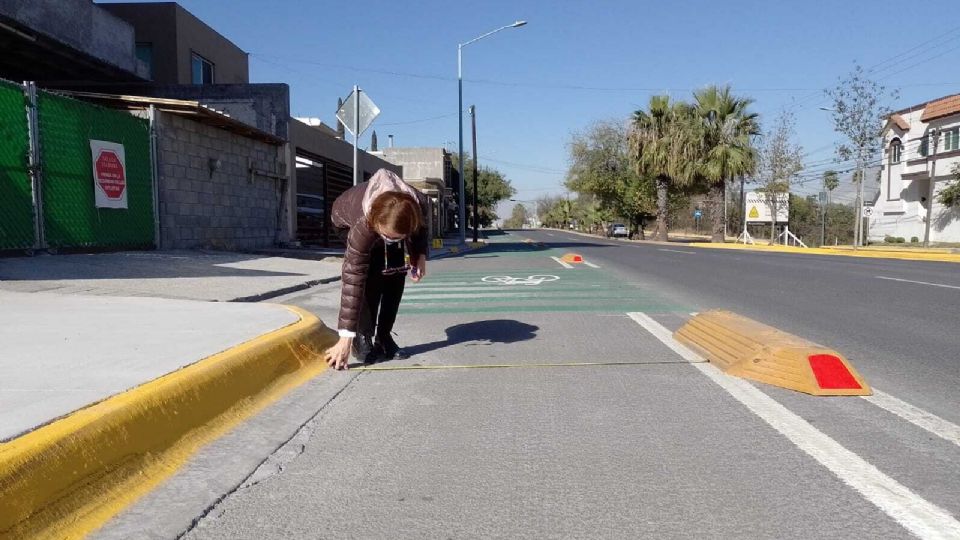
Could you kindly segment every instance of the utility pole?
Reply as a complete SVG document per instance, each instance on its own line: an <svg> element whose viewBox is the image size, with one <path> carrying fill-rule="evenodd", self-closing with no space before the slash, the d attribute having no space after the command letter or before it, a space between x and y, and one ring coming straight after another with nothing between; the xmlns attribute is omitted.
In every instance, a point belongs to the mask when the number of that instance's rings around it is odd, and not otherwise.
<svg viewBox="0 0 960 540"><path fill-rule="evenodd" d="M925 224L924 242L923 243L924 247L930 247L930 233L935 191L936 159L940 134L940 130L936 129L932 131L933 143L933 150L930 158L931 162L927 200L927 204Z"/></svg>
<svg viewBox="0 0 960 540"><path fill-rule="evenodd" d="M740 179L740 211L743 212L743 228L741 232L741 236L743 236L743 245L747 245L747 197L743 190L743 185L745 181L745 178L741 176Z"/></svg>
<svg viewBox="0 0 960 540"><path fill-rule="evenodd" d="M855 250L860 246L861 238L862 216L863 179L864 175L861 167L862 159L858 157L857 167L854 173L855 179L858 183L855 204L855 213L856 217L854 231L853 249Z"/></svg>
<svg viewBox="0 0 960 540"><path fill-rule="evenodd" d="M478 214L478 165L477 146L476 123L476 116L475 105L470 105L470 111L472 126L473 174L473 242L477 244L478 240L479 221Z"/></svg>
<svg viewBox="0 0 960 540"><path fill-rule="evenodd" d="M826 209L827 201L826 188L824 187L823 191L820 193L819 200L821 208L821 236L820 247L824 246L825 238L825 225Z"/></svg>

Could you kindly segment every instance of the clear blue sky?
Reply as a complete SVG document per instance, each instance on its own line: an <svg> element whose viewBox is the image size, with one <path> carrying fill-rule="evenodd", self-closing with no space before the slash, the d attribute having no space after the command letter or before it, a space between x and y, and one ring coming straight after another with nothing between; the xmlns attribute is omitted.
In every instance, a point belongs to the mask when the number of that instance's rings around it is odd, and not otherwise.
<svg viewBox="0 0 960 540"><path fill-rule="evenodd" d="M506 173L523 200L549 193L561 193L570 134L597 120L623 118L646 103L651 94L666 91L676 98L687 99L692 89L711 83L730 83L735 91L755 98L754 110L769 123L783 107L794 107L798 120L797 139L808 153L809 171L823 170L836 140L828 114L816 108L829 104L821 91L851 69L855 60L874 69L874 77L902 94L894 106L906 106L960 91L960 3L909 4L904 2L851 0L837 3L749 1L708 2L572 1L559 0L463 2L371 0L365 2L297 0L179 0L182 5L250 54L251 82L285 82L290 85L293 115L319 117L332 126L338 96L346 96L356 82L384 111L374 125L382 146L392 133L397 146L446 146L455 151L457 136L456 44L518 19L528 20L528 26L505 31L464 48L464 105L477 105L480 161ZM469 147L469 117L465 115L465 144Z"/></svg>

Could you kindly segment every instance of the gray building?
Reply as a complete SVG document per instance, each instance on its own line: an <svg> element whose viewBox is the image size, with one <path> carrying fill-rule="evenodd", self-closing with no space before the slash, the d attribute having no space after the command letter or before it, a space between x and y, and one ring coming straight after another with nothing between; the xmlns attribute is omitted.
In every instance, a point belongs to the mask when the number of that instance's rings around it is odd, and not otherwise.
<svg viewBox="0 0 960 540"><path fill-rule="evenodd" d="M146 65L150 79L156 83L167 84L240 84L249 82L247 53L175 2L157 2L153 3L106 3L97 5L133 26L136 38L136 55Z"/></svg>
<svg viewBox="0 0 960 540"><path fill-rule="evenodd" d="M128 109L141 116L152 106L155 112L152 124L157 140L154 189L160 235L156 247L171 248L203 247L233 249L257 248L297 241L328 246L338 241L329 221L329 209L337 196L352 185L352 147L324 125L310 126L290 118L290 92L287 84L249 84L247 53L174 2L99 4L86 0L0 0L0 78L37 81L38 86L111 107ZM360 155L361 178L367 179L382 167L401 173L402 168L363 151Z"/></svg>
<svg viewBox="0 0 960 540"><path fill-rule="evenodd" d="M14 81L31 80L43 85L60 81L115 82L145 81L150 76L147 65L139 61L135 53L135 31L128 23L88 0L0 0L0 77Z"/></svg>
<svg viewBox="0 0 960 540"><path fill-rule="evenodd" d="M457 171L453 169L451 154L443 148L425 147L390 147L372 153L391 163L402 167L404 180L424 192L431 201L431 233L433 237L441 237L454 228L457 211Z"/></svg>
<svg viewBox="0 0 960 540"><path fill-rule="evenodd" d="M296 198L294 203L297 211L291 218L290 229L296 231L296 239L304 244L330 246L338 243L339 239L330 221L330 211L336 198L353 185L352 170L352 144L337 137L335 131L320 122L307 123L292 118L289 125L290 137L289 149L296 167L292 170L291 179L292 193ZM391 163L374 153L361 152L358 157L362 180L367 180L379 169L386 168L402 176L403 167Z"/></svg>

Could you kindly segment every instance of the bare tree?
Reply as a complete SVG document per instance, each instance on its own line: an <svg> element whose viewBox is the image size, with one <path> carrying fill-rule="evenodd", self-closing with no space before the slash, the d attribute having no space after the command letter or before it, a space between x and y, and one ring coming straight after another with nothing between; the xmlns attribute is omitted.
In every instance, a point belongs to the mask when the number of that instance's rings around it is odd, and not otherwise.
<svg viewBox="0 0 960 540"><path fill-rule="evenodd" d="M759 191L765 195L772 217L770 240L771 245L776 242L776 218L784 194L789 194L791 183L803 169L802 156L802 147L793 141L794 135L795 118L792 112L783 110L777 118L773 127L765 134L759 154L759 177L761 184Z"/></svg>
<svg viewBox="0 0 960 540"><path fill-rule="evenodd" d="M878 149L876 143L882 132L883 119L890 115L890 108L883 103L887 97L892 101L898 97L896 90L888 93L885 87L869 78L869 74L860 65L855 64L854 69L845 77L839 80L836 87L825 91L826 95L832 99L832 115L835 131L845 136L846 141L836 148L837 160L841 162L855 160L857 171L866 169ZM854 176L854 181L857 187L857 196L854 246L862 244L861 221L863 198L863 184L861 180L866 174L862 174Z"/></svg>

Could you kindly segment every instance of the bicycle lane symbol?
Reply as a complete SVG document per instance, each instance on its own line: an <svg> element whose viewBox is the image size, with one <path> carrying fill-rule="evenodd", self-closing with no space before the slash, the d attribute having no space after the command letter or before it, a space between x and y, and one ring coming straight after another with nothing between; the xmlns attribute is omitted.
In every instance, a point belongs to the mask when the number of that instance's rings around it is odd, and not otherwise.
<svg viewBox="0 0 960 540"><path fill-rule="evenodd" d="M556 281L560 279L557 275L531 275L526 277L498 276L487 276L481 279L482 282L502 285L521 285L532 286L541 285L542 283Z"/></svg>

